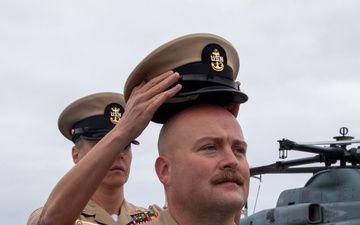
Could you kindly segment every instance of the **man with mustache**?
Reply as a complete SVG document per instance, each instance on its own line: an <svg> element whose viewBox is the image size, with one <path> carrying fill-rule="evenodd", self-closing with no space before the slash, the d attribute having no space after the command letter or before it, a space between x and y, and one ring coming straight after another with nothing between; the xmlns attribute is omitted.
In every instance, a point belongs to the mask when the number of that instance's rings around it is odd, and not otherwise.
<svg viewBox="0 0 360 225"><path fill-rule="evenodd" d="M156 161L155 166L158 177L164 186L168 209L162 212L157 219L149 224L162 225L232 225L239 220L241 209L245 205L248 194L250 172L246 157L247 146L243 136L241 128L236 118L240 104L248 100L248 96L239 89L240 82L235 82L239 69L239 57L236 50L232 44L220 36L204 33L196 33L177 38L157 48L142 60L130 75L125 84L124 95L126 100L135 86L143 80L152 80L163 71L172 70L179 73L180 77L177 83L182 86L181 90L157 109L151 121L164 124L159 136L158 143L159 156Z"/></svg>
<svg viewBox="0 0 360 225"><path fill-rule="evenodd" d="M250 174L246 154L247 146L243 136L241 128L235 117L228 111L221 107L213 105L198 105L180 112L165 123L161 131L158 141L159 156L156 161L155 167L158 177L164 186L168 203L168 209L162 212L158 218L148 224L161 225L220 225L234 225L234 217L245 204L247 200Z"/></svg>

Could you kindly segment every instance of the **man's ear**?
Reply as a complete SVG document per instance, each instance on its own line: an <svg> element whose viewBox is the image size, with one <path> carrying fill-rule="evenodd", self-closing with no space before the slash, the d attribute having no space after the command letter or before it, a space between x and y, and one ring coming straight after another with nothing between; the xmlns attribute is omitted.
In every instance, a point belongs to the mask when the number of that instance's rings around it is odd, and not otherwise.
<svg viewBox="0 0 360 225"><path fill-rule="evenodd" d="M80 161L81 157L79 150L80 149L77 149L74 145L72 148L72 158L74 163L76 164Z"/></svg>
<svg viewBox="0 0 360 225"><path fill-rule="evenodd" d="M170 160L166 157L164 156L160 156L156 159L155 164L155 169L158 177L160 181L163 185L169 185L170 183L170 179L171 167Z"/></svg>

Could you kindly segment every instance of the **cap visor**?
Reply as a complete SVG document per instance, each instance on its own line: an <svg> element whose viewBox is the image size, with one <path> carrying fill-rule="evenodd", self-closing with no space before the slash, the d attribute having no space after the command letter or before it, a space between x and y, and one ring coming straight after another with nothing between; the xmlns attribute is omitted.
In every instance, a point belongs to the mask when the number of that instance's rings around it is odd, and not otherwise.
<svg viewBox="0 0 360 225"><path fill-rule="evenodd" d="M97 134L94 138L94 136L91 137L82 135L80 136L82 139L89 140L100 140L108 133L100 133L102 134ZM135 145L139 145L140 144L139 141L135 140L131 141L131 143Z"/></svg>

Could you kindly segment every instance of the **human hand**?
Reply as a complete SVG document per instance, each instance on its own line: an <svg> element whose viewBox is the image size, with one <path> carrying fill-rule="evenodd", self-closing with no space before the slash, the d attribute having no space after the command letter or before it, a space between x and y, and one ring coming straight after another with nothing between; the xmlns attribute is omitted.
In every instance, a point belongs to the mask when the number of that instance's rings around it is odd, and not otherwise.
<svg viewBox="0 0 360 225"><path fill-rule="evenodd" d="M133 89L129 98L126 104L125 112L122 118L118 124L120 126L127 130L126 135L132 136L131 140L137 138L142 132L146 127L151 120L154 114L159 107L166 101L172 97L181 90L181 84L178 84L173 87L169 89L168 88L172 85L177 82L179 78L179 74L172 71L167 72L155 77L149 81L144 81L137 86Z"/></svg>
<svg viewBox="0 0 360 225"><path fill-rule="evenodd" d="M227 109L231 114L233 114L236 118L240 109L240 104L238 103L229 103L228 105L224 106L226 110ZM237 81L235 82L239 87L241 83L240 82L240 81Z"/></svg>
<svg viewBox="0 0 360 225"><path fill-rule="evenodd" d="M227 110L236 117L237 117L238 113L240 109L240 104L238 103L229 103L228 105L224 106L226 110Z"/></svg>

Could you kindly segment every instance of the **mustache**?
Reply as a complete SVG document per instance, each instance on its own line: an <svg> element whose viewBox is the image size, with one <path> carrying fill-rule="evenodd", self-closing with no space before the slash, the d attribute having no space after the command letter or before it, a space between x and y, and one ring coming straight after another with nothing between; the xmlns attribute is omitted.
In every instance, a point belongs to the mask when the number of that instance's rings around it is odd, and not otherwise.
<svg viewBox="0 0 360 225"><path fill-rule="evenodd" d="M210 179L210 183L213 185L226 182L234 182L238 184L240 186L244 185L245 181L244 177L237 171L227 171L220 174L215 175Z"/></svg>

